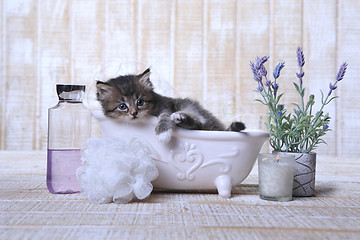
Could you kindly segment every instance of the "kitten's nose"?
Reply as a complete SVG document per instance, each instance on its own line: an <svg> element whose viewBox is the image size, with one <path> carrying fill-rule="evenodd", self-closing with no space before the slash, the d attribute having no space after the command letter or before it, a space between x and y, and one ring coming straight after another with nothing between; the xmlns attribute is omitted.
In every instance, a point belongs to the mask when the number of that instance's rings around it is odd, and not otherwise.
<svg viewBox="0 0 360 240"><path fill-rule="evenodd" d="M131 114L134 118L137 116L138 112L136 111L131 111L130 115Z"/></svg>

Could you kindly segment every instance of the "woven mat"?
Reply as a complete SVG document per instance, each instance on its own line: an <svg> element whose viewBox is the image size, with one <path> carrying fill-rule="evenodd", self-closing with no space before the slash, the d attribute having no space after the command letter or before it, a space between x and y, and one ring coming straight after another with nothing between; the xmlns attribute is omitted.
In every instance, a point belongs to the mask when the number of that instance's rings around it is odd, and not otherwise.
<svg viewBox="0 0 360 240"><path fill-rule="evenodd" d="M61 195L50 194L46 187L46 152L0 152L0 239L157 239L290 239L306 238L313 239L360 239L360 161L353 159L318 158L316 180L317 196L309 198L296 198L289 202L274 202L262 200L258 196L257 173L256 166L246 180L239 186L233 188L233 196L229 199L225 199L213 192L180 192L154 191L147 200L122 205L112 204L91 204L79 194Z"/></svg>

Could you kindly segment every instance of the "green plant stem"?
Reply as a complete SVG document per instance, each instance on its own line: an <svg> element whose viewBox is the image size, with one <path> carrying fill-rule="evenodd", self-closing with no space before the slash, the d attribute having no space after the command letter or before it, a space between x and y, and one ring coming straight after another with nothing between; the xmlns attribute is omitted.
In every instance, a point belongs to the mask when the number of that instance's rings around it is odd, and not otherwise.
<svg viewBox="0 0 360 240"><path fill-rule="evenodd" d="M322 115L322 112L324 108L329 102L328 103L329 96L327 96L324 101L323 100L320 110L317 112L320 113L316 115L315 118L312 119L308 125L310 127L305 129L305 133L301 140L294 144L301 144L300 151L305 152L310 152L310 150L314 148L314 146L318 143L315 141L313 141L309 147L309 139L311 135L310 133L315 129L314 125L319 119ZM304 145L305 143L305 147L304 149Z"/></svg>
<svg viewBox="0 0 360 240"><path fill-rule="evenodd" d="M302 117L307 116L307 109L305 109L304 97L305 93L305 88L303 88L302 79L300 79L300 92L302 108ZM308 139L303 136L300 136L300 139L304 139L305 147L306 145L305 149L307 149L308 145ZM301 144L299 150L302 151L304 146L304 144ZM300 67L300 75L301 75L303 71L302 67ZM307 131L307 127L305 127L305 134ZM307 122L306 126L308 126L309 122Z"/></svg>

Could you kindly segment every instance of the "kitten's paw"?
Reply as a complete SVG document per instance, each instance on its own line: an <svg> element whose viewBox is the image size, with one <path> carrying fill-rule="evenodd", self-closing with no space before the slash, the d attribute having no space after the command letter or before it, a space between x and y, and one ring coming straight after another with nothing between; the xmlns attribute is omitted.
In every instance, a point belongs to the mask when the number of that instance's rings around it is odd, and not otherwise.
<svg viewBox="0 0 360 240"><path fill-rule="evenodd" d="M172 113L170 117L170 118L174 123L178 124L183 122L185 118L184 114L180 113Z"/></svg>
<svg viewBox="0 0 360 240"><path fill-rule="evenodd" d="M233 122L229 127L227 130L230 131L240 132L241 131L246 129L244 128L246 128L244 123L240 122Z"/></svg>
<svg viewBox="0 0 360 240"><path fill-rule="evenodd" d="M173 131L174 130L170 129L166 131L159 134L158 133L158 138L160 142L167 143L171 140L172 135Z"/></svg>

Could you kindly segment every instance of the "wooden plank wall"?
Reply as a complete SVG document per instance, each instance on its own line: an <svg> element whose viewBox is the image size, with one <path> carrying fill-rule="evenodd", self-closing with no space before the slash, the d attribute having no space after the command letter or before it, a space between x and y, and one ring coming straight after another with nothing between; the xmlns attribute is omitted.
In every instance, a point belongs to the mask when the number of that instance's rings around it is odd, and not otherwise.
<svg viewBox="0 0 360 240"><path fill-rule="evenodd" d="M47 129L47 109L56 103L55 84L59 82L84 83L89 87L93 86L95 74L100 70L102 65L111 61L120 63L139 62L152 67L157 78L153 81L170 83L180 96L189 96L198 100L226 122L236 119L245 121L249 127L265 129L266 108L254 100L258 94L253 91L256 87L248 63L257 56L269 55L268 73L272 73L273 67L280 61L286 61L286 66L279 81L281 90L287 93L284 98L286 106L298 100L291 81L296 81L296 46L303 46L306 59L304 83L307 87L307 91L315 94L319 104L321 90L327 93L329 81L334 81L337 70L342 62L349 61L348 73L336 92L340 98L325 109L332 115L331 131L325 138L329 145L320 146L317 152L336 156L359 157L360 113L360 85L356 83L360 74L360 1L354 0L290 0L130 0L124 1L102 0L2 0L0 6L1 15L0 22L0 61L1 65L0 84L0 150L37 150L46 149Z"/></svg>

